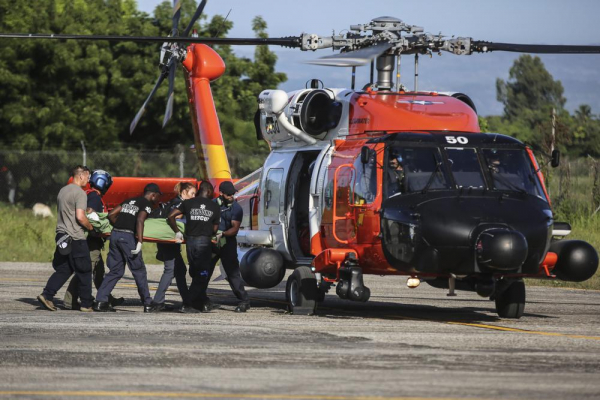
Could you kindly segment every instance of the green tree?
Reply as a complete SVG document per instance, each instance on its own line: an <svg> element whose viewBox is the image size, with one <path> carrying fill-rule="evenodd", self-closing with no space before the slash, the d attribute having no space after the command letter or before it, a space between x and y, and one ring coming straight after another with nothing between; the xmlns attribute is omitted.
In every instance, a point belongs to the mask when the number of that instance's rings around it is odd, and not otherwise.
<svg viewBox="0 0 600 400"><path fill-rule="evenodd" d="M523 141L543 144L548 148L551 141L552 121L552 110L555 110L559 120L557 136L561 138L564 145L569 141L570 134L567 127L569 116L563 107L566 101L563 95L564 90L561 81L555 81L552 76L545 68L540 58L526 54L520 56L514 63L509 72L509 81L497 79L496 85L497 91L497 98L504 106L504 114L502 120L490 122L490 128L503 128L506 133L513 135Z"/></svg>
<svg viewBox="0 0 600 400"><path fill-rule="evenodd" d="M56 41L3 39L0 43L0 117L0 144L26 149L75 148L83 140L91 151L98 148L139 147L170 148L179 143L193 143L192 130L183 70L178 69L175 84L174 114L166 129L162 129L168 84L164 83L150 103L134 134L129 135L129 124L153 87L160 72L157 61L160 45L123 42ZM135 0L41 0L34 2L15 2L0 0L0 32L95 34L147 36L169 35L171 29L172 5L167 0L157 6L153 17L137 10ZM225 75L212 84L212 89L226 147L231 157L234 175L241 176L258 167L269 150L265 143L254 140L253 116L256 110L256 97L262 90L275 87L286 79L285 74L275 72L276 56L266 47L257 47L254 60L237 57L229 46L214 46L228 66ZM218 14L208 20L203 16L194 24L200 36L226 36L233 24ZM182 0L180 32L187 26L198 5L195 0ZM258 16L253 22L254 33L260 37L266 37L267 24Z"/></svg>
<svg viewBox="0 0 600 400"><path fill-rule="evenodd" d="M509 72L509 80L505 82L501 79L497 79L496 85L497 89L497 99L504 104L504 115L507 119L512 120L522 117L527 117L528 111L537 111L553 107L559 110L563 108L566 100L563 96L564 89L560 81L555 81L552 76L546 69L539 57L534 57L527 54L520 56L514 63Z"/></svg>

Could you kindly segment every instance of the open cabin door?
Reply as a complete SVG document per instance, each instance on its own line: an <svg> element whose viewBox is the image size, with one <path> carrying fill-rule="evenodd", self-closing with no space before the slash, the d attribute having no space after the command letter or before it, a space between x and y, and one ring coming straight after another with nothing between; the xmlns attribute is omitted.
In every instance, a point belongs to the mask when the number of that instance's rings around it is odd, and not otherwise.
<svg viewBox="0 0 600 400"><path fill-rule="evenodd" d="M259 229L265 231L270 231L273 239L273 248L281 253L286 260L290 260L287 235L288 227L288 223L286 215L286 184L288 177L290 166L294 158L294 152L272 152L265 163L263 170L261 186L261 205L259 211Z"/></svg>

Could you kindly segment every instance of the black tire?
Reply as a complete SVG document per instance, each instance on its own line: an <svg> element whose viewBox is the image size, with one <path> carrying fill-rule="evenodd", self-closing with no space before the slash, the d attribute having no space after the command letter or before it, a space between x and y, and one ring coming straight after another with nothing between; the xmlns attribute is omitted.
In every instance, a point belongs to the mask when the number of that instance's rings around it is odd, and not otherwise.
<svg viewBox="0 0 600 400"><path fill-rule="evenodd" d="M288 304L289 311L293 314L300 315L313 315L315 312L319 294L315 275L309 267L302 266L295 269L288 279L286 286L286 297Z"/></svg>
<svg viewBox="0 0 600 400"><path fill-rule="evenodd" d="M495 298L496 310L498 314L501 318L509 318L518 319L523 315L526 301L526 291L524 282L520 280L514 282L503 291L496 294Z"/></svg>

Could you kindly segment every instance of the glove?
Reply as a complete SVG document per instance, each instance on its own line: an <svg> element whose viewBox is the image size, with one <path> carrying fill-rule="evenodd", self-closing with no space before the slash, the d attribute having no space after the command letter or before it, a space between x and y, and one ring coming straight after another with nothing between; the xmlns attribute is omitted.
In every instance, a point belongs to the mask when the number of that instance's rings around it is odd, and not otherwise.
<svg viewBox="0 0 600 400"><path fill-rule="evenodd" d="M184 237L183 233L179 231L175 235L175 239L176 243L182 243L184 241Z"/></svg>
<svg viewBox="0 0 600 400"><path fill-rule="evenodd" d="M140 253L142 249L142 244L141 242L137 242L136 248L133 250L131 250L131 254L134 255L136 255Z"/></svg>

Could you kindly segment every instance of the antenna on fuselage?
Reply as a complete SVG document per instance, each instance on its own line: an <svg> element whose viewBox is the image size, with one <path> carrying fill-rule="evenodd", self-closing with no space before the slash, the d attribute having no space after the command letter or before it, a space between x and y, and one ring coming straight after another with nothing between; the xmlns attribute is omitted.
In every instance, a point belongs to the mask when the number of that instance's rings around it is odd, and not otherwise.
<svg viewBox="0 0 600 400"><path fill-rule="evenodd" d="M414 91L417 92L418 90L418 78L419 74L418 71L418 67L419 53L415 53L415 63L414 82Z"/></svg>

